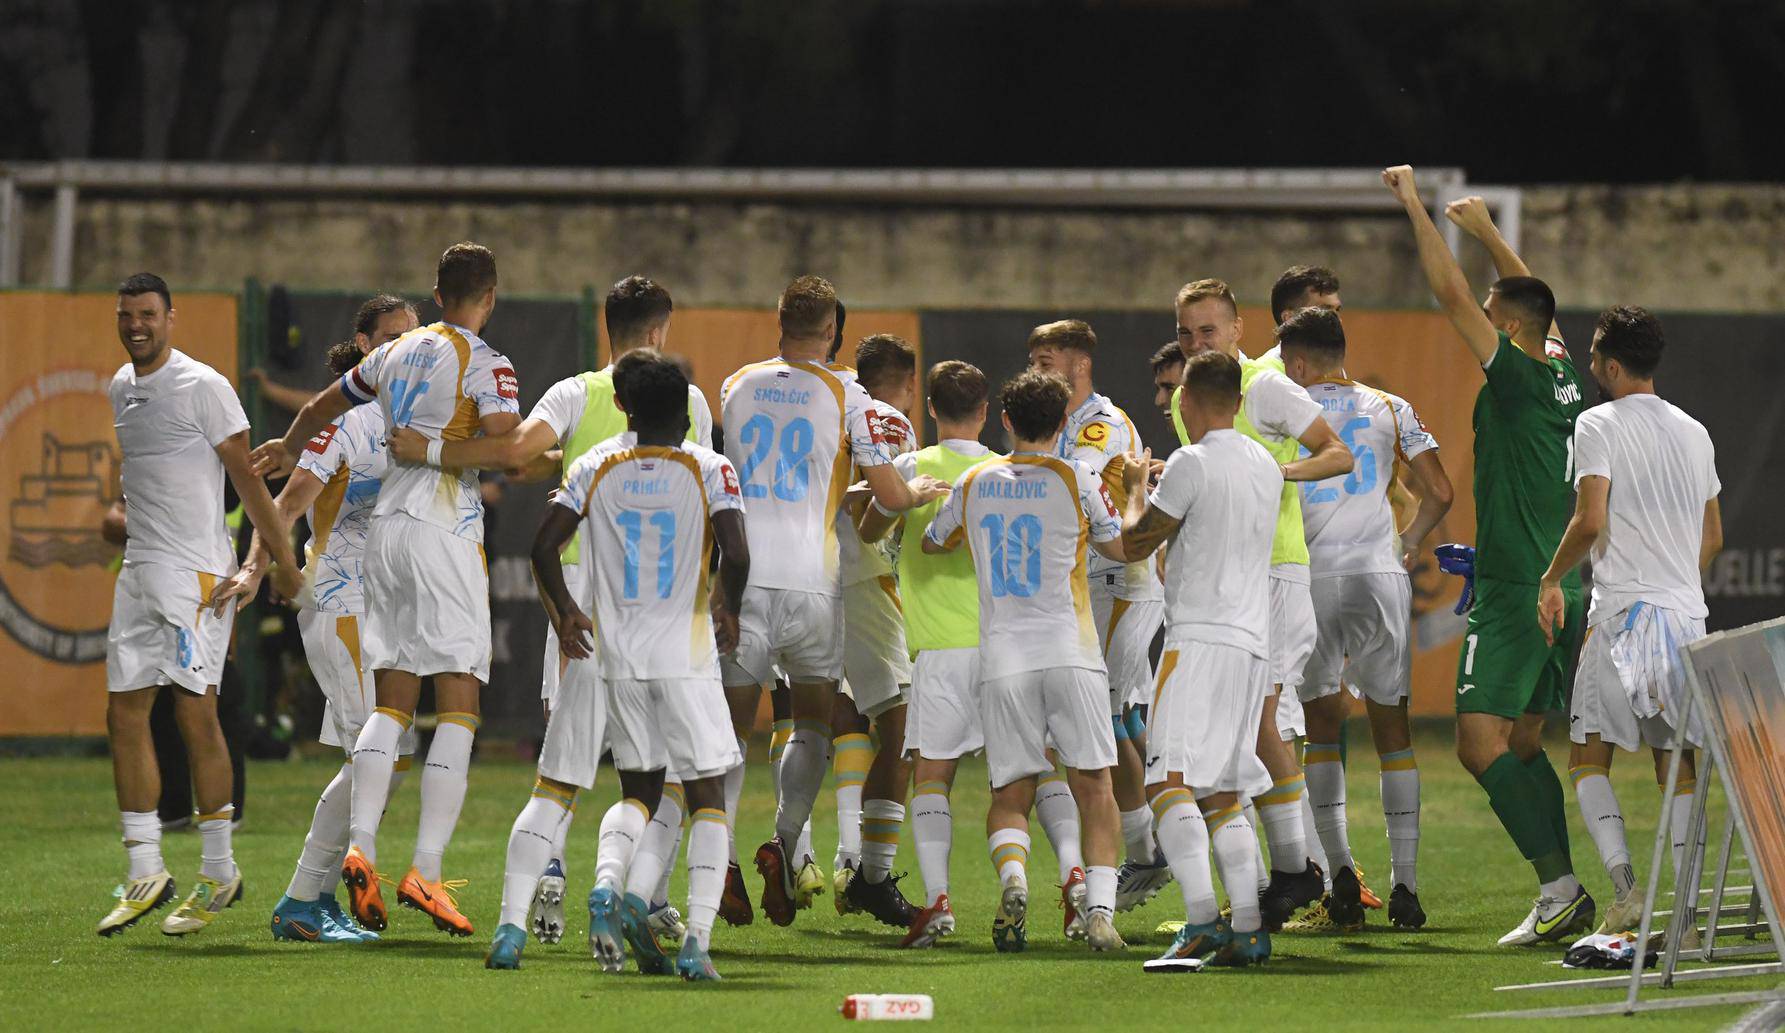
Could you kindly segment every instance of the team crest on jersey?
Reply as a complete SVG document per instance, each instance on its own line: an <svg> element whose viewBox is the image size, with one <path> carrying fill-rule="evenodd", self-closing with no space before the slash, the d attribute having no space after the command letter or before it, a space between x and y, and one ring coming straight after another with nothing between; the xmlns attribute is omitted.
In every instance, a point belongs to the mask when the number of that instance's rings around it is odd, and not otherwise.
<svg viewBox="0 0 1785 1033"><path fill-rule="evenodd" d="M1079 446L1102 448L1107 444L1111 433L1110 425L1102 421L1094 421L1087 424L1080 430L1077 440Z"/></svg>
<svg viewBox="0 0 1785 1033"><path fill-rule="evenodd" d="M319 455L325 453L339 429L339 424L332 424L311 439L305 446L306 451Z"/></svg>
<svg viewBox="0 0 1785 1033"><path fill-rule="evenodd" d="M498 395L503 398L512 400L518 398L518 380L512 368L506 367L501 367L492 371Z"/></svg>

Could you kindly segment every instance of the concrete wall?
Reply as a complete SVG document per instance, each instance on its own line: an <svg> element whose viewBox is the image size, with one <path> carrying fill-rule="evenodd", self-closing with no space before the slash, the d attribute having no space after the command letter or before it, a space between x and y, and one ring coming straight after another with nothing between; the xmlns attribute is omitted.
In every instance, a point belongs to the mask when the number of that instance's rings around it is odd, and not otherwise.
<svg viewBox="0 0 1785 1033"><path fill-rule="evenodd" d="M434 260L443 246L461 238L479 239L498 250L505 288L528 293L571 292L639 270L661 280L687 305L766 306L794 274L816 270L836 280L849 302L867 307L1111 309L1163 306L1186 279L1207 275L1227 277L1246 301L1260 301L1277 272L1295 262L1320 262L1339 270L1351 305L1419 308L1429 303L1403 219L1384 215L1327 216L1059 210L589 202L460 203L406 200L207 198L162 201L88 196L81 199L75 261L76 283L102 287L139 268L154 269L178 286L230 286L248 275L298 286L412 288L430 283ZM1785 309L1785 185L1543 188L1525 191L1524 251L1531 268L1552 283L1565 307L1594 307L1625 300L1668 311L1764 312ZM47 280L49 202L35 195L28 202L22 269L27 283ZM1470 244L1464 258L1478 286L1489 273L1481 250Z"/></svg>

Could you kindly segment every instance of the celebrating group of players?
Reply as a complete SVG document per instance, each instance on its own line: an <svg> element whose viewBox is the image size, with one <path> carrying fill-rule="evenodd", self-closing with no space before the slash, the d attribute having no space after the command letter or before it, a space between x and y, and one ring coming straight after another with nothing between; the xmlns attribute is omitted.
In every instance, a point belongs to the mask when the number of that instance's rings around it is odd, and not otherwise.
<svg viewBox="0 0 1785 1033"><path fill-rule="evenodd" d="M226 380L168 345L174 315L165 283L144 273L120 286L118 330L130 357L112 383L130 535L108 638L109 719L130 879L99 933L124 929L176 895L160 851L146 713L159 686L172 684L197 783L204 859L195 888L161 926L170 935L199 931L240 897L214 692L236 609L266 578L299 607L306 654L329 703L322 738L348 754L324 793L271 929L277 939L362 943L387 925L376 838L388 798L408 768L422 678L433 678L438 722L421 777L420 830L396 897L454 935L472 934L441 867L460 809L492 651L479 469L559 483L531 554L549 634L539 777L509 839L500 918L485 964L517 968L528 932L553 943L565 932L565 841L577 800L610 752L623 795L602 817L588 937L599 965L716 980L709 950L715 920L753 921L734 837L747 741L765 691L774 701L775 835L754 852L765 916L783 927L829 886L839 914L865 912L923 948L950 934L951 792L960 758L983 750L991 788L986 845L1001 886L991 937L1000 952L1025 948L1031 810L1058 856L1066 935L1102 952L1124 948L1113 917L1178 882L1186 920L1155 968L1262 963L1278 929L1360 928L1377 899L1350 853L1340 741L1350 698L1363 698L1378 759L1390 851L1388 918L1398 928L1423 926L1416 871L1421 796L1408 722L1412 564L1453 498L1434 440L1407 401L1347 377L1338 279L1320 267L1294 266L1271 289L1275 348L1249 359L1234 293L1214 278L1189 283L1176 294L1177 339L1152 357L1155 381L1183 447L1155 461L1124 411L1094 389L1095 332L1078 319L1046 323L1028 335L1029 368L996 389L1007 455L980 443L993 388L975 366L946 360L926 371L924 396L939 441L917 449L915 350L891 334L862 338L852 368L839 365L844 308L823 278L796 278L779 299L779 355L733 372L719 397L724 454L712 450L712 412L667 347L673 303L657 283L629 276L605 300L614 364L555 383L523 421L513 365L479 337L497 301L495 256L466 242L439 259L432 326L399 298L374 297L329 361L340 380L306 402L284 437L247 450L247 419ZM1609 402L1590 411L1552 323L1556 301L1499 236L1478 198L1453 203L1447 214L1489 248L1500 275L1480 308L1418 196L1410 168L1383 174L1407 210L1432 291L1487 377L1475 407L1477 547L1446 552L1473 597L1457 678L1458 752L1541 884L1534 909L1502 944L1549 942L1593 926L1595 905L1570 868L1562 788L1540 744L1544 713L1571 705L1576 794L1618 895L1603 928L1622 930L1641 918L1618 804L1605 775L1613 747L1671 746L1679 648L1705 631L1699 571L1720 545L1713 452L1704 428L1652 393L1661 329L1642 309L1609 309L1595 331L1592 370ZM840 836L831 880L815 864L809 822L827 770L835 777ZM245 562L235 567L220 508L226 472L257 531ZM909 902L891 869L908 815L925 893ZM669 873L686 838L687 911L668 904ZM312 532L301 574L289 533L301 514ZM1596 579L1589 613L1574 568L1591 552ZM276 501L260 480L287 477Z"/></svg>

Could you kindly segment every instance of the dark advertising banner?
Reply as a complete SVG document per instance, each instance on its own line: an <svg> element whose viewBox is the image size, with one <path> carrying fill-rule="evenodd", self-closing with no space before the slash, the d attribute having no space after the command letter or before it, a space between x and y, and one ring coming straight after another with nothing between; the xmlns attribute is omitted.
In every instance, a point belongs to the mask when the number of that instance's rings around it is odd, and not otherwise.
<svg viewBox="0 0 1785 1033"><path fill-rule="evenodd" d="M1785 380L1785 317L1707 314L1661 315L1668 346L1655 382L1659 393L1706 426L1716 448L1725 544L1704 578L1711 630L1729 629L1779 616L1785 612L1785 533L1779 510L1785 499L1785 398L1779 391ZM1583 374L1587 373L1594 313L1568 313L1558 317L1570 349ZM1588 391L1594 405L1604 399L1594 383Z"/></svg>
<svg viewBox="0 0 1785 1033"><path fill-rule="evenodd" d="M544 514L552 484L509 484L498 475L486 474L486 553L490 576L493 658L490 687L483 700L484 728L505 735L534 734L542 725L539 697L545 620L537 598L527 558L532 539ZM519 381L522 418L552 383L586 369L577 300L501 299L483 336L490 345L512 359ZM263 367L274 381L312 388L324 386L329 379L322 357L332 343L352 336L352 317L366 296L358 294L288 293L274 288L267 297L268 340ZM423 325L439 317L438 311L430 300L419 306ZM267 406L272 423L282 427L292 414Z"/></svg>

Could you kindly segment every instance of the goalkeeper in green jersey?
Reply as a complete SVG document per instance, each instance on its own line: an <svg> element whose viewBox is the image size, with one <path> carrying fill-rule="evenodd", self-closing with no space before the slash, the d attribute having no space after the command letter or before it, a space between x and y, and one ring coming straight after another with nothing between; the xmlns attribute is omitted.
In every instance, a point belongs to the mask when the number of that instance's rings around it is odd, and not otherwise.
<svg viewBox="0 0 1785 1033"><path fill-rule="evenodd" d="M1549 287L1533 276L1497 232L1478 198L1455 202L1446 214L1489 248L1500 277L1478 307L1466 279L1420 199L1411 167L1385 169L1383 179L1405 209L1414 229L1420 263L1438 301L1486 377L1474 408L1476 536L1475 591L1456 682L1458 758L1486 791L1494 811L1523 856L1533 864L1540 887L1534 907L1520 925L1498 941L1503 945L1525 945L1562 939L1593 927L1595 904L1572 873L1562 786L1541 745L1545 714L1565 708L1585 620L1578 574L1562 582L1567 618L1552 645L1530 619L1549 558L1563 534L1572 512L1574 421L1584 407L1580 381L1559 339L1552 334L1555 300Z"/></svg>

